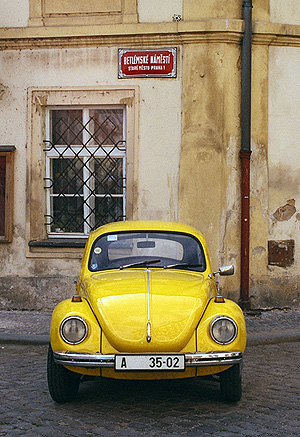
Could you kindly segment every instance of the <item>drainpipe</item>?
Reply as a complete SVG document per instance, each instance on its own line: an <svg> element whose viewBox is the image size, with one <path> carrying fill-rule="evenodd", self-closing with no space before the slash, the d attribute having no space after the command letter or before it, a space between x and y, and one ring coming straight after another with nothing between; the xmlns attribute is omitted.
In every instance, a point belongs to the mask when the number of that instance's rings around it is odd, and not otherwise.
<svg viewBox="0 0 300 437"><path fill-rule="evenodd" d="M251 61L252 39L252 0L243 0L243 16L245 28L242 43L242 79L241 102L241 148L240 152L241 166L241 270L240 293L239 305L245 310L249 309L251 305L249 294L249 251L250 229L250 167L251 145Z"/></svg>

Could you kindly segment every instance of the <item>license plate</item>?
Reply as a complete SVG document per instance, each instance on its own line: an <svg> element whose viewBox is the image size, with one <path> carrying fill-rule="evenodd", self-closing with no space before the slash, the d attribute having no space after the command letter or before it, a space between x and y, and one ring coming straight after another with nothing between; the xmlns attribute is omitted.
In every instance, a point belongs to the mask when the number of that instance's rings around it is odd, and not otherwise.
<svg viewBox="0 0 300 437"><path fill-rule="evenodd" d="M115 370L122 371L139 371L143 370L152 371L181 371L185 369L185 355L161 355L116 355L115 360Z"/></svg>

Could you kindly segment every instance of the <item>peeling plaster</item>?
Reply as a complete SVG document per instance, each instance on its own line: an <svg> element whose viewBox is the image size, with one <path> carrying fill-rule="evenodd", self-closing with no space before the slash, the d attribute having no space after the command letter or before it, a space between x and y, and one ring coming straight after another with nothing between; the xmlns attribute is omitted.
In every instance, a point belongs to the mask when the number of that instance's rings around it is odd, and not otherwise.
<svg viewBox="0 0 300 437"><path fill-rule="evenodd" d="M3 95L4 95L7 88L8 87L5 87L1 82L0 85L0 101L3 97Z"/></svg>
<svg viewBox="0 0 300 437"><path fill-rule="evenodd" d="M278 208L277 209L274 213L273 215L276 220L281 221L287 221L294 215L296 211L295 204L295 199L289 199L285 205Z"/></svg>
<svg viewBox="0 0 300 437"><path fill-rule="evenodd" d="M257 246L253 248L252 252L253 256L265 254L263 253L266 253L266 248L262 246Z"/></svg>
<svg viewBox="0 0 300 437"><path fill-rule="evenodd" d="M9 87L4 85L3 83L0 83L0 101L2 101L6 100L4 99L9 97L10 93Z"/></svg>

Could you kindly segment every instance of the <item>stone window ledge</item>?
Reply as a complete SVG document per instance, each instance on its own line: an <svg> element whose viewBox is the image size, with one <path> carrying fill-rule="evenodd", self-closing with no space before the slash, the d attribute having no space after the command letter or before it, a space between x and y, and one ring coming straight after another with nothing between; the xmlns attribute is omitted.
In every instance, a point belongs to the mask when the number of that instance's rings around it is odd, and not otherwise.
<svg viewBox="0 0 300 437"><path fill-rule="evenodd" d="M50 239L35 241L29 241L29 247L50 248L84 248L86 243L87 239L68 239L56 238L58 239L52 238L54 239Z"/></svg>

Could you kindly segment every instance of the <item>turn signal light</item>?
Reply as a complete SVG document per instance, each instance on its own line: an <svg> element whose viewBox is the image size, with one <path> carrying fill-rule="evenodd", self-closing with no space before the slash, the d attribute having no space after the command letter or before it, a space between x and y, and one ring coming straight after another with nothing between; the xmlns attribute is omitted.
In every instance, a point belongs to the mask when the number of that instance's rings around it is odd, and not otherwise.
<svg viewBox="0 0 300 437"><path fill-rule="evenodd" d="M213 301L216 303L225 303L225 298L224 300L223 296L216 296L215 300Z"/></svg>
<svg viewBox="0 0 300 437"><path fill-rule="evenodd" d="M73 302L82 302L82 299L80 295L73 295L72 299L70 300Z"/></svg>

